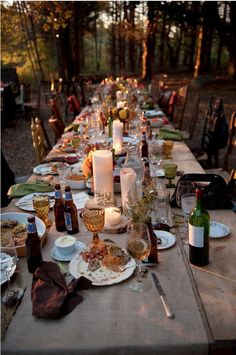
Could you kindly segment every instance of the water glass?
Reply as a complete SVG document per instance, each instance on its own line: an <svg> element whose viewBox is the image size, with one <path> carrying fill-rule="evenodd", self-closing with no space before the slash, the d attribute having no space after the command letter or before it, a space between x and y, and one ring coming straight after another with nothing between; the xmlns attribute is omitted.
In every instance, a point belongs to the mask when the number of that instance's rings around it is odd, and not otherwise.
<svg viewBox="0 0 236 355"><path fill-rule="evenodd" d="M171 155L173 147L173 141L171 140L165 140L163 144L163 158L166 159L172 159L172 155Z"/></svg>
<svg viewBox="0 0 236 355"><path fill-rule="evenodd" d="M155 223L161 223L168 224L169 207L170 207L169 203L170 199L170 192L167 190L161 190L163 191L158 191L156 198L155 205L155 211L154 215Z"/></svg>

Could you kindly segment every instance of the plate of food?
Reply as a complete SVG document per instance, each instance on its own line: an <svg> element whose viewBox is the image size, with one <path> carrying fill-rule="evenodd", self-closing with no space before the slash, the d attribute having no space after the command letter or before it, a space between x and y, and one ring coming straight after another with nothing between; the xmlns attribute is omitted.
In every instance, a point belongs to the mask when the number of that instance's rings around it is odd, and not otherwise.
<svg viewBox="0 0 236 355"><path fill-rule="evenodd" d="M75 153L77 147L78 148L80 144L80 139L77 135L77 137L65 138L60 142L56 144L53 148L54 150L62 152L71 153Z"/></svg>
<svg viewBox="0 0 236 355"><path fill-rule="evenodd" d="M11 233L15 243L18 256L25 256L26 252L25 241L27 237L27 218L33 214L11 212L9 213L1 213L1 251L6 252L10 249L9 248L6 242L6 238L4 238L4 235ZM46 234L46 227L43 221L37 217L35 217L37 231L42 243L44 242Z"/></svg>
<svg viewBox="0 0 236 355"><path fill-rule="evenodd" d="M51 209L54 205L55 201L54 197L55 193L53 192L47 192L45 193L34 193L26 195L21 198L16 202L15 201L15 206L23 210L31 212L35 211L34 207L33 206L33 197L39 195L46 195L50 196L50 207Z"/></svg>
<svg viewBox="0 0 236 355"><path fill-rule="evenodd" d="M76 278L83 276L91 280L94 286L106 286L119 283L129 278L133 273L136 267L136 263L134 259L128 255L126 251L111 241L100 240L98 244L94 244L92 243L88 245L86 250L77 255L70 261L69 270L72 276Z"/></svg>
<svg viewBox="0 0 236 355"><path fill-rule="evenodd" d="M41 164L35 167L33 170L34 173L40 175L45 175L50 174L54 175L58 174L58 167L63 166L69 166L69 164L61 162L51 162L49 163Z"/></svg>
<svg viewBox="0 0 236 355"><path fill-rule="evenodd" d="M161 250L166 249L171 247L176 244L176 239L174 235L166 231L162 230L155 230L154 232L158 240L158 250Z"/></svg>

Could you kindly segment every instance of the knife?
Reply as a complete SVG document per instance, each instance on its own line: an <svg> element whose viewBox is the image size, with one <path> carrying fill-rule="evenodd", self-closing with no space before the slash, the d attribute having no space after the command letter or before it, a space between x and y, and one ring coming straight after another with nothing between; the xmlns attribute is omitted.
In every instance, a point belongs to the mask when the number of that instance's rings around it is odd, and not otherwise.
<svg viewBox="0 0 236 355"><path fill-rule="evenodd" d="M155 285L157 290L158 291L162 302L166 312L167 316L171 319L175 318L175 316L171 308L166 299L164 291L157 276L152 272L151 274L154 280Z"/></svg>

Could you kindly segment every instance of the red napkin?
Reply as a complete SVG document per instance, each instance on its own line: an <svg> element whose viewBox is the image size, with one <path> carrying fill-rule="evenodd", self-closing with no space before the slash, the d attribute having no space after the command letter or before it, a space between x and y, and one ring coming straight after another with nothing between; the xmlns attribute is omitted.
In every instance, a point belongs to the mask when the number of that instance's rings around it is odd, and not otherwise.
<svg viewBox="0 0 236 355"><path fill-rule="evenodd" d="M57 263L43 261L41 266L36 270L33 276L31 293L32 305L32 313L34 316L46 318L61 318L69 313L84 299L77 291L89 289L93 283L84 277L80 277L79 279L73 279L67 286L64 277L61 273Z"/></svg>

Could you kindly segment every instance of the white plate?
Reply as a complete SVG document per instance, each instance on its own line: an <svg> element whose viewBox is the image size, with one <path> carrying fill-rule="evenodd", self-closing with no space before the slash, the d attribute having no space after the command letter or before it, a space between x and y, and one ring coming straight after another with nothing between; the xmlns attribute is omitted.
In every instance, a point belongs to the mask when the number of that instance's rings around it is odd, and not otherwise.
<svg viewBox="0 0 236 355"><path fill-rule="evenodd" d="M94 271L88 270L88 263L85 262L80 254L77 254L70 262L69 266L69 270L71 274L74 278L78 278L84 276L90 280L94 286L106 286L116 284L121 282L129 278L133 273L136 267L136 263L133 258L127 263L126 267L127 267L124 271L120 272L115 272L104 267L103 266L98 269Z"/></svg>
<svg viewBox="0 0 236 355"><path fill-rule="evenodd" d="M225 237L229 235L230 231L229 227L224 224L218 222L212 221L210 223L210 237L213 238L220 238Z"/></svg>
<svg viewBox="0 0 236 355"><path fill-rule="evenodd" d="M156 230L158 231L154 231L156 236L161 239L162 243L160 244L158 244L158 250L161 250L166 249L171 247L175 244L176 240L175 236L172 234L168 232L160 230Z"/></svg>
<svg viewBox="0 0 236 355"><path fill-rule="evenodd" d="M31 217L33 215L28 213L8 212L10 213L2 213L1 216L1 221L10 220L16 220L21 224L27 224L27 219L30 215ZM36 226L39 237L42 238L42 242L46 231L46 227L43 221L36 216L35 215ZM16 247L18 257L19 256L25 256L26 252L26 248L25 245L21 245ZM7 252L7 248L2 247L2 250Z"/></svg>
<svg viewBox="0 0 236 355"><path fill-rule="evenodd" d="M2 285L7 281L7 277L5 273L2 270L2 260L4 260L4 258L9 258L9 262L12 257L8 254L4 252L2 252L0 253L1 267L1 274L0 285ZM16 269L16 264L12 270L11 270L9 274L9 279L14 274Z"/></svg>
<svg viewBox="0 0 236 355"><path fill-rule="evenodd" d="M161 117L165 115L164 114L162 111L158 110L146 110L145 112L145 116L149 118L153 117L157 117L157 116Z"/></svg>
<svg viewBox="0 0 236 355"><path fill-rule="evenodd" d="M33 193L25 196L19 199L14 205L21 209L27 211L35 211L33 207L33 197L37 195L47 195L52 197L54 196L54 192L48 192L44 193ZM50 202L50 207L51 209L54 205L55 201L51 199Z"/></svg>
<svg viewBox="0 0 236 355"><path fill-rule="evenodd" d="M49 162L51 163L41 164L39 165L34 168L33 171L35 174L42 175L52 174L54 175L58 174L57 169L55 170L53 169L52 171L52 167L56 167L56 168L61 165L64 165L69 166L69 164L61 162Z"/></svg>
<svg viewBox="0 0 236 355"><path fill-rule="evenodd" d="M86 248L85 244L79 241L76 241L75 246L76 248L74 252L70 254L66 255L62 255L58 250L56 246L53 247L51 251L51 255L55 260L64 261L70 261L76 254L81 252L86 249Z"/></svg>

